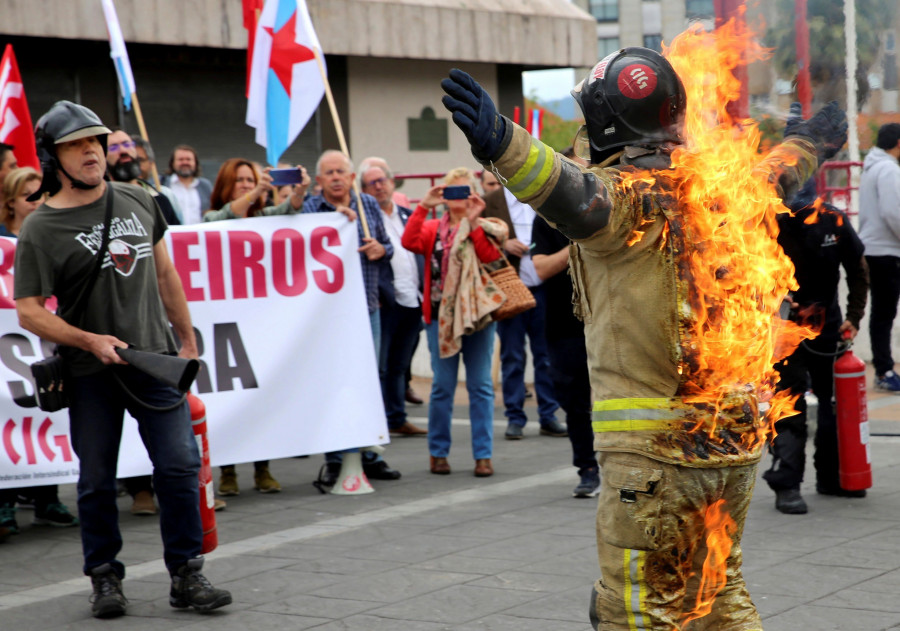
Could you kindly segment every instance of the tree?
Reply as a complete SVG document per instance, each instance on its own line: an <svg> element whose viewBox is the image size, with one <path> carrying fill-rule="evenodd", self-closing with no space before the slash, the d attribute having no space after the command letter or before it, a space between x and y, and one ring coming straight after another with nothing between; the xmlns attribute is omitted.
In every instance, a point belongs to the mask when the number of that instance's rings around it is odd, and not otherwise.
<svg viewBox="0 0 900 631"><path fill-rule="evenodd" d="M832 100L837 100L844 105L846 100L845 73L845 24L842 0L808 0L807 10L810 45L810 74L815 104L813 109ZM858 103L861 108L869 96L868 74L881 49L880 37L884 30L892 25L898 4L897 0L856 0L857 50L858 63L856 76L858 91ZM772 26L768 29L764 44L774 49L774 65L780 77L796 80L797 68L794 15L794 0L777 0L776 13Z"/></svg>
<svg viewBox="0 0 900 631"><path fill-rule="evenodd" d="M525 103L527 116L534 109L539 108L544 110L543 129L540 140L558 152L572 145L575 135L584 123L582 119L571 121L564 120L541 104L533 100L526 98Z"/></svg>

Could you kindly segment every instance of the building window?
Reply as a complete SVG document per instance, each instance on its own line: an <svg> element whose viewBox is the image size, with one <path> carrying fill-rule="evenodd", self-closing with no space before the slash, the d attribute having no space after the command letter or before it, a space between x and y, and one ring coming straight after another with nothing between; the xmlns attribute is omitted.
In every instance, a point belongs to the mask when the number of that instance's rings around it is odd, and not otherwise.
<svg viewBox="0 0 900 631"><path fill-rule="evenodd" d="M643 42L644 40L644 47L654 50L661 53L662 35L660 34L653 34L651 35L644 35Z"/></svg>
<svg viewBox="0 0 900 631"><path fill-rule="evenodd" d="M714 4L713 0L686 0L686 15L688 19L703 17L714 17Z"/></svg>
<svg viewBox="0 0 900 631"><path fill-rule="evenodd" d="M589 8L590 12L598 22L608 22L617 21L619 16L618 9L618 0L589 0Z"/></svg>
<svg viewBox="0 0 900 631"><path fill-rule="evenodd" d="M603 59L608 55L616 51L620 48L619 39L618 37L610 37L606 38L602 38L598 39L598 59Z"/></svg>

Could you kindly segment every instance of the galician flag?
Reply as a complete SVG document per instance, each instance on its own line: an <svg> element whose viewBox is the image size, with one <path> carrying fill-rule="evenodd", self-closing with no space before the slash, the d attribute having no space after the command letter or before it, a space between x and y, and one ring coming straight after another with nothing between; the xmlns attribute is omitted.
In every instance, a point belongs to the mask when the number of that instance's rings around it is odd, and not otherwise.
<svg viewBox="0 0 900 631"><path fill-rule="evenodd" d="M123 37L119 23L113 0L102 0L102 6L109 36L111 50L110 55L113 60L124 104L126 111L131 109L132 94L136 93L136 87Z"/></svg>
<svg viewBox="0 0 900 631"><path fill-rule="evenodd" d="M252 62L246 123L256 129L256 142L267 149L267 161L273 166L303 129L317 108L325 92L325 86L313 50L322 51L316 35L304 0L266 0L256 31Z"/></svg>
<svg viewBox="0 0 900 631"><path fill-rule="evenodd" d="M0 63L0 142L11 145L19 167L29 166L40 170L40 165L36 154L35 139L29 110L27 104L22 81L11 43L7 44Z"/></svg>

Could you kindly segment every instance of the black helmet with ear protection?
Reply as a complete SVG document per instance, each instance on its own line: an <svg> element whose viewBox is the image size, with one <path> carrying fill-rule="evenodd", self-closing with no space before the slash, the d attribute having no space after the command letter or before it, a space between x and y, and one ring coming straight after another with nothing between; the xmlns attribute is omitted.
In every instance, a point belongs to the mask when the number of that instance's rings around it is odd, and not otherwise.
<svg viewBox="0 0 900 631"><path fill-rule="evenodd" d="M686 95L682 83L671 64L655 50L639 47L628 47L610 54L593 67L588 75L571 93L581 108L585 118L585 126L579 134L582 146L587 140L591 163L598 164L626 145L657 146L666 143L683 143L683 125L686 106Z"/></svg>
<svg viewBox="0 0 900 631"><path fill-rule="evenodd" d="M35 127L36 150L43 172L43 177L40 189L32 197L37 198L40 194L47 192L52 195L59 191L61 185L56 170L62 170L58 160L56 146L63 143L88 137L96 136L102 147L105 156L107 148L107 138L111 131L106 127L95 113L87 107L64 100L56 103L39 119ZM66 173L75 188L94 188L70 176Z"/></svg>

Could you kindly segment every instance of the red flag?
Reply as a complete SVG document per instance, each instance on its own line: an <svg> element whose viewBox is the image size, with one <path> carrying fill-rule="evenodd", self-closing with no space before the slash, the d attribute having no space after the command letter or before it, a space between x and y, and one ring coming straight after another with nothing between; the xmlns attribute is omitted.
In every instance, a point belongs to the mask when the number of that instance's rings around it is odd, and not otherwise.
<svg viewBox="0 0 900 631"><path fill-rule="evenodd" d="M30 166L40 170L40 164L37 158L33 128L21 78L11 43L7 45L0 64L0 142L15 146L13 151L19 167Z"/></svg>
<svg viewBox="0 0 900 631"><path fill-rule="evenodd" d="M255 42L255 36L257 28L257 23L264 4L264 0L242 0L243 8L243 26L248 32L247 70L246 77L246 81L245 96L249 96L251 71L252 67L252 59Z"/></svg>

